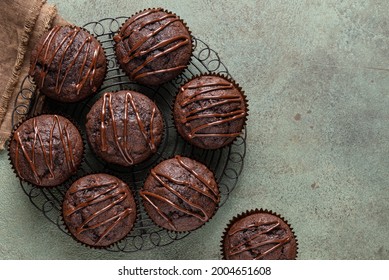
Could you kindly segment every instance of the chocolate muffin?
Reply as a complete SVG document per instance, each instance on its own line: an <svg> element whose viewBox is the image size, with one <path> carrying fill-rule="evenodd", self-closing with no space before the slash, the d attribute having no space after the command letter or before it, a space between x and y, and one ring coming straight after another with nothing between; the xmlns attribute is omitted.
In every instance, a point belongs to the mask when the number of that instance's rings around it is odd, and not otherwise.
<svg viewBox="0 0 389 280"><path fill-rule="evenodd" d="M246 120L248 111L246 98L240 87L233 81L221 75L208 74L206 75L196 76L181 87L174 103L173 116L174 114L174 122L178 132L186 141L197 147L204 149L217 149L226 146L234 141L241 133L244 127Z"/></svg>
<svg viewBox="0 0 389 280"><path fill-rule="evenodd" d="M297 240L291 228L283 218L278 215L266 210L262 210L255 209L239 215L232 220L226 229L222 241L222 253L224 259L243 260L241 259L250 260L254 259L273 260L281 260L279 259L292 260L297 258Z"/></svg>
<svg viewBox="0 0 389 280"><path fill-rule="evenodd" d="M103 82L106 74L107 66L104 50L98 40L85 30L75 26L55 26L41 37L31 54L31 59L29 75L32 76L38 88L42 93L51 98L58 101L67 103L80 101L97 92Z"/></svg>
<svg viewBox="0 0 389 280"><path fill-rule="evenodd" d="M162 139L164 127L163 118L161 113L154 102L146 96L138 92L127 90L104 93L102 97L93 105L86 117L86 130L88 142L96 154L107 162L123 166L131 166L139 163L145 160L154 154L157 150Z"/></svg>
<svg viewBox="0 0 389 280"><path fill-rule="evenodd" d="M23 180L40 187L51 187L59 185L71 177L78 169L82 161L84 150L84 145L83 140L77 127L69 120L63 116L55 115L41 115L29 119L20 124L13 133L9 145L9 154L12 165L17 175Z"/></svg>
<svg viewBox="0 0 389 280"><path fill-rule="evenodd" d="M133 196L127 184L115 176L100 173L85 176L74 182L67 191L64 198L62 210L62 216L66 226L73 237L80 242L86 245L99 248L107 247L123 239L132 230L137 215L136 204Z"/></svg>
<svg viewBox="0 0 389 280"><path fill-rule="evenodd" d="M186 69L189 63L193 49L191 36L189 31L184 22L176 15L160 8L145 10L134 15L125 21L116 36L114 36L116 56L121 67L130 78L139 83L147 85L159 85L164 83L173 79Z"/></svg>
<svg viewBox="0 0 389 280"><path fill-rule="evenodd" d="M213 174L206 166L190 158L179 156L175 156L174 158L163 161L153 168L145 182L144 187L139 193L143 200L144 206L151 219L158 225L166 229L180 232L187 231L191 231L198 228L207 222L215 213L220 199L220 195L218 187Z"/></svg>

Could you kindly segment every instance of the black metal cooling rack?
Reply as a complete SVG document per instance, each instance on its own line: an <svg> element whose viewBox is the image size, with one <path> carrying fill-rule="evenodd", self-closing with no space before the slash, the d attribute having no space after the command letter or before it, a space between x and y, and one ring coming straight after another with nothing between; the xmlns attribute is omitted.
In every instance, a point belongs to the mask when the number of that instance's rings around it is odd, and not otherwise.
<svg viewBox="0 0 389 280"><path fill-rule="evenodd" d="M130 252L149 249L170 244L187 236L190 233L176 233L165 230L155 225L145 212L138 192L152 167L163 159L170 158L177 154L190 157L206 164L214 173L220 188L221 196L220 207L224 204L236 186L238 178L243 169L243 163L246 151L246 143L247 129L245 128L241 136L231 145L222 149L214 150L203 150L187 144L176 132L172 117L172 109L174 98L181 84L195 75L212 72L222 74L231 78L226 66L222 63L218 54L203 41L194 37L194 52L188 69L173 81L158 87L149 87L130 81L117 64L113 48L113 36L128 17L119 17L115 18L106 18L85 24L84 28L93 34L102 44L108 60L108 70L106 78L98 94L92 98L83 102L75 104L62 104L45 98L31 85L32 81L29 76L25 77L16 100L12 119L14 126L21 117L32 115L41 110L48 112L60 112L70 117L80 125L84 138L85 134L84 120L86 115L93 104L103 92L127 89L138 91L146 95L156 102L164 116L165 126L164 138L156 154L146 161L138 165L128 168L113 166L97 158L86 144L85 159L75 178L93 172L108 172L117 176L128 183L133 189L139 209L139 216L131 233L122 241L107 249L111 251ZM27 183L20 181L21 186L33 205L41 211L46 218L66 234L68 234L61 220L61 204L67 188L67 184L51 189L36 188Z"/></svg>

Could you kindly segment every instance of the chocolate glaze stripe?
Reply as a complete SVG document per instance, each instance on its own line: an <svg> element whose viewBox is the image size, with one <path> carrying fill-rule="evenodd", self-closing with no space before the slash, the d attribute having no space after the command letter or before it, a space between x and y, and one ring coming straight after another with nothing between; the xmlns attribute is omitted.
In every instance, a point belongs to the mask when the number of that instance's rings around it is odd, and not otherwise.
<svg viewBox="0 0 389 280"><path fill-rule="evenodd" d="M150 122L150 138L147 134L146 129L145 131L145 126L142 121L139 114L140 113L137 107L136 106L132 95L131 92L127 92L126 95L126 105L129 101L131 105L134 113L136 117L139 128L145 140L148 144L151 151L154 152L156 151L156 148L154 140L154 136L152 128L156 110L156 106L157 105L153 104L152 114Z"/></svg>
<svg viewBox="0 0 389 280"><path fill-rule="evenodd" d="M15 167L18 174L24 179L22 175L21 174L19 166L19 145L21 149L23 154L29 165L34 175L35 180L40 185L41 181L37 172L37 168L35 164L35 148L37 137L40 142L42 151L44 158L44 160L52 178L54 178L54 175L52 169L52 165L48 162L44 148L42 140L40 136L41 135L37 136L37 130L36 121L35 118L33 122L34 130L34 139L32 144L31 153L31 157L28 153L24 145L21 140L19 132L15 133L14 137L17 143L16 150L15 163Z"/></svg>
<svg viewBox="0 0 389 280"><path fill-rule="evenodd" d="M264 252L258 255L253 259L260 259L264 257L268 254L287 243L291 240L291 237L285 237L287 238L279 239L271 239L255 244L234 252L229 252L229 254L227 255L231 256L237 254L254 249L268 244L277 244L272 247Z"/></svg>
<svg viewBox="0 0 389 280"><path fill-rule="evenodd" d="M80 82L82 75L82 73L85 67L87 60L88 55L85 55L81 66L79 70L79 72L78 79L76 84L77 94L79 94L79 91L84 83L81 84ZM88 54L90 50L91 44L88 44L86 51L86 54ZM91 39L90 35L85 41L83 44L84 45L91 40ZM97 49L96 49L93 54L93 58L95 56L96 50L99 50ZM89 74L89 70L85 76L87 77ZM86 80L85 77L81 80ZM67 69L71 68L70 67L69 65ZM83 47L84 46L81 46L81 50ZM76 59L72 60L75 61L75 60ZM65 80L64 78L63 81ZM79 52L78 54L80 54Z"/></svg>
<svg viewBox="0 0 389 280"><path fill-rule="evenodd" d="M166 19L171 18L176 19L175 15L171 14L166 14L158 18L152 19L145 22L135 28L133 28L129 30L130 26L131 25L140 19L145 17L155 12L160 12L164 10L160 9L158 10L150 11L147 13L142 14L139 16L134 19L136 20L129 21L125 29L121 30L119 34L119 36L123 39L125 39L129 37L136 31L138 31L144 28L149 25L153 24ZM135 46L139 46L143 44L148 39L152 37L151 33L143 40L138 42ZM164 26L162 25L161 24L160 28Z"/></svg>
<svg viewBox="0 0 389 280"><path fill-rule="evenodd" d="M78 188L73 190L71 189L69 190L69 194L73 195L77 193L78 192L85 191L97 188L106 188L108 189L103 192L104 193L98 194L94 197L92 197L92 201L93 200L99 196L104 195L118 188L118 184L114 182L109 182L111 183L99 184L86 184L86 185L82 187L78 187ZM67 217L68 216L79 210L77 207L71 211L67 213ZM88 202L89 204L91 203L89 202Z"/></svg>
<svg viewBox="0 0 389 280"><path fill-rule="evenodd" d="M163 51L145 60L146 61L139 66L139 67L134 70L133 75L132 75L134 80L138 79L147 75L152 75L157 73L161 73L173 71L181 69L186 68L186 65L179 66L171 68L167 68L153 71L151 71L144 73L137 74L151 62L158 58L159 57L167 54L174 51L179 48L189 43L189 39L186 39L186 40L166 49ZM175 41L180 40L179 36L175 37L174 36ZM168 41L169 40L165 40L166 46Z"/></svg>
<svg viewBox="0 0 389 280"><path fill-rule="evenodd" d="M41 73L41 83L40 87L43 87L47 75L53 62L59 51L65 45L62 55L59 59L59 63L57 68L55 90L57 94L61 93L63 85L68 75L72 69L85 47L86 46L85 56L82 65L79 70L79 74L76 85L77 95L81 92L80 91L90 76L90 83L92 86L97 66L97 60L101 49L100 45L93 53L92 60L87 69L84 77L82 77L86 64L88 55L91 49L93 42L92 37L88 36L86 40L80 46L65 70L64 74L61 73L63 63L67 52L73 44L77 36L82 29L78 27L74 27L72 31L65 35L64 37L55 49L51 57L47 56L55 37L62 27L60 26L56 26L51 29L37 53L36 57L33 63L29 74L33 76L39 58L44 50L44 54L42 59L44 63L42 72Z"/></svg>
<svg viewBox="0 0 389 280"><path fill-rule="evenodd" d="M127 24L127 28L125 29L121 29L119 32L119 37L126 36L122 38L124 38L128 37L125 33L127 29L130 25L136 21L153 13L160 12L164 10L161 8L157 8L155 9L151 9L143 12L133 17L132 19L128 20Z"/></svg>
<svg viewBox="0 0 389 280"><path fill-rule="evenodd" d="M291 237L286 237L288 238L281 239L269 240L268 244L275 243L279 243L277 244L263 253L259 254L255 259L257 260L262 258L266 256L266 255L270 253L287 243L291 240ZM264 244L260 244L259 246L266 245ZM265 243L264 241L263 243ZM274 242L271 242L272 241Z"/></svg>
<svg viewBox="0 0 389 280"><path fill-rule="evenodd" d="M78 81L76 85L77 92L77 96L80 92L80 91L88 79L89 75L91 77L89 80L89 85L93 87L93 82L95 75L97 67L97 60L101 50L100 46L94 50L91 63L84 76L81 81L82 74L86 64L87 60L87 55L85 55L83 63L79 73ZM86 52L88 54L92 43L90 43ZM92 37L88 37L86 41L91 42L92 41ZM95 91L98 89L94 86L91 90Z"/></svg>
<svg viewBox="0 0 389 280"><path fill-rule="evenodd" d="M67 128L68 124L67 123L62 131L62 128L59 119L57 115L53 115L55 120L53 126L50 132L50 146L49 150L52 151L52 147L54 136L54 130L56 125L58 125L58 129L60 137L60 139L64 148L64 153L66 161L68 168L71 172L75 171L76 167L74 160L73 150L68 129ZM50 153L50 158L53 165L52 153ZM61 132L63 131L64 133Z"/></svg>
<svg viewBox="0 0 389 280"><path fill-rule="evenodd" d="M111 117L113 136L116 146L123 158L128 164L133 165L133 159L128 150L127 139L128 108L127 102L125 102L125 117L123 121L124 122L124 126L122 138L124 139L123 144L119 141L118 129L117 128L116 121L112 104L112 93L105 93L103 96L103 103L101 111L100 133L101 143L101 147L102 151L106 151L108 148L108 142L106 132L107 128L105 124L106 108L107 100L108 98L108 110Z"/></svg>
<svg viewBox="0 0 389 280"><path fill-rule="evenodd" d="M197 205L190 202L184 197L176 191L171 189L173 188L167 186L163 186L168 188L171 192L188 204L193 207L199 209L202 214L202 216L181 206L162 196L152 192L148 191L141 191L140 193L141 197L148 201L162 218L167 221L170 226L176 230L174 224L171 219L169 219L165 213L149 198L151 197L157 199L168 204L175 209L190 216L192 216L204 222L206 222L209 218L203 209ZM160 182L164 181L159 178L154 177Z"/></svg>
<svg viewBox="0 0 389 280"><path fill-rule="evenodd" d="M207 84L201 85L185 85L181 87L180 91L182 92L188 89L189 90L194 90L195 92L190 96L188 96L188 98L183 100L179 105L184 106L190 103L197 101L196 98L200 95L210 92L214 92L218 90L224 90L233 89L233 85L230 83L216 82L214 83ZM235 98L240 97L235 94L231 95L223 96L223 98ZM201 89L205 87L212 87L208 89ZM212 95L212 97L217 98L217 96Z"/></svg>
<svg viewBox="0 0 389 280"><path fill-rule="evenodd" d="M142 78L147 76L151 76L156 74L163 73L172 72L185 69L187 67L185 66L176 66L178 67L167 68L159 70L152 71L146 72L143 73L138 75L134 78L132 79L138 79L138 80Z"/></svg>
<svg viewBox="0 0 389 280"><path fill-rule="evenodd" d="M106 126L105 122L106 108L107 97L110 103L111 101L111 95L110 95L106 93L106 94L103 95L103 103L101 108L100 121L100 131L101 149L102 151L106 151L108 147L107 146Z"/></svg>
<svg viewBox="0 0 389 280"><path fill-rule="evenodd" d="M202 96L197 96L200 94L194 94L189 98L180 102L180 104L183 108L184 107L190 104L198 101L209 100L225 99L226 100L230 99L234 99L234 101L239 102L241 101L241 98L235 94L220 96L216 95ZM209 90L209 92L212 92L214 90ZM207 92L202 92L205 93Z"/></svg>
<svg viewBox="0 0 389 280"><path fill-rule="evenodd" d="M109 222L112 220L116 219L116 221L109 227L108 227L96 242L97 245L106 235L107 235L125 218L131 214L133 210L129 208L128 208L121 213L114 216L105 222Z"/></svg>
<svg viewBox="0 0 389 280"><path fill-rule="evenodd" d="M49 143L48 152L45 148L45 143L43 142L42 137L35 117L33 120L34 138L31 147L31 153L30 156L20 136L19 132L15 132L14 137L17 144L16 148L15 165L16 170L19 175L24 179L21 175L19 163L20 160L19 155L19 146L30 167L36 181L39 185L41 182L40 176L37 171L36 160L36 152L37 146L37 142L39 142L40 149L42 153L45 164L50 173L52 179L55 177L53 170L54 169L53 150L53 143L55 136L54 132L57 125L58 127L57 129L59 138L64 150L65 161L67 166L70 171L75 171L75 165L72 144L70 140L70 137L67 125L62 129L59 119L57 115L53 115L53 121L52 125L50 129Z"/></svg>
<svg viewBox="0 0 389 280"><path fill-rule="evenodd" d="M160 184L177 197L190 206L195 209L198 209L202 215L200 215L192 211L186 209L170 201L169 204L173 206L175 208L187 214L195 217L201 220L202 221L207 221L209 218L207 214L204 209L200 206L194 203L193 203L163 180L162 177L168 180L172 181L172 177L165 174L157 173L153 170L152 169L151 174ZM190 183L186 181L183 181L182 184L187 186Z"/></svg>
<svg viewBox="0 0 389 280"><path fill-rule="evenodd" d="M198 179L206 188L208 190L212 193L210 195L206 193L201 189L192 187L192 188L206 196L216 203L219 203L219 197L217 191L216 193L217 188L216 184L212 184L215 182L210 179L208 182L204 177L203 177L183 162L182 157L176 154L175 158L181 166Z"/></svg>
<svg viewBox="0 0 389 280"><path fill-rule="evenodd" d="M100 45L99 44L95 50L94 50L91 62L82 80L76 84L77 93L78 95L80 91L83 86L86 82L88 78L89 77L90 77L89 81L89 85L93 85L93 83L98 66L97 64L98 58L102 49ZM88 53L89 53L90 46L92 46L93 42L93 37L89 36L87 39L89 43L88 46L88 50L86 53L85 57L85 61L86 63L86 58ZM84 64L80 70L79 75L79 79L77 80L80 80L85 64ZM91 90L95 91L98 89L94 86ZM80 51L81 53L81 48Z"/></svg>
<svg viewBox="0 0 389 280"><path fill-rule="evenodd" d="M232 116L236 115L236 112L231 112L227 113L216 113L208 114L194 115L189 117L183 118L181 120L182 123L186 123L186 122L202 118L206 118L221 117L219 118L225 117ZM239 109L240 113L244 113L244 110L240 110Z"/></svg>
<svg viewBox="0 0 389 280"><path fill-rule="evenodd" d="M149 128L150 133L150 137L149 142L147 137L146 141L148 141L149 146L152 152L156 152L157 148L155 144L155 138L156 136L154 132L154 123L156 111L157 109L155 103L153 106L151 119L150 122L150 130Z"/></svg>
<svg viewBox="0 0 389 280"><path fill-rule="evenodd" d="M235 111L235 115L231 117L225 119L207 123L203 125L198 126L192 129L189 135L190 138L201 137L206 137L211 135L215 135L216 134L207 134L209 133L203 134L198 134L197 132L209 127L214 126L233 121L237 119L243 118L245 115L244 111L240 110L236 110L238 111ZM240 135L240 131L236 133L217 133L216 135L222 137L229 137L237 135Z"/></svg>
<svg viewBox="0 0 389 280"><path fill-rule="evenodd" d="M238 244L231 247L227 254L229 256L235 255L247 251L269 244L277 244L266 251L258 255L255 259L260 259L283 245L287 243L291 240L290 236L285 237L287 238L275 239L276 238L266 240L262 242L256 244L252 241L264 234L269 233L281 225L279 222L267 222L263 223L259 223L253 224L247 227L242 228L238 228L234 231L231 232L227 235L231 236L244 231L250 228L257 227L257 228L263 226L268 225L272 225L267 229L263 230L256 233L249 238ZM246 247L240 248L245 245Z"/></svg>
<svg viewBox="0 0 389 280"><path fill-rule="evenodd" d="M236 102L240 102L241 100L238 96L237 98L224 100L212 103L206 106L202 106L199 108L193 110L185 114L187 115L184 116L188 117L192 115L194 115L201 112L212 108L215 107L226 104ZM216 99L221 99L219 98L213 98Z"/></svg>
<svg viewBox="0 0 389 280"><path fill-rule="evenodd" d="M148 202L167 223L175 230L177 230L177 229L171 219L168 218L157 205L153 204L155 203L148 197L153 197L165 202L175 208L176 208L176 205L174 204L169 200L161 196L151 192L147 191L140 191L140 196Z"/></svg>
<svg viewBox="0 0 389 280"><path fill-rule="evenodd" d="M250 240L251 241L260 236L271 231L276 228L281 224L277 222L278 223L269 223L259 225L261 226L274 224L267 229L262 231L260 231L254 234L249 238L234 246L235 247L231 249L231 252L235 251L237 249L242 246L246 244L250 244ZM229 236L236 234L238 232L243 231L241 230L243 229L239 229L232 233L229 233ZM243 230L247 230L254 226L248 226L250 227L245 227Z"/></svg>
<svg viewBox="0 0 389 280"><path fill-rule="evenodd" d="M156 44L148 49L141 51L138 52L133 54L133 58L145 55L155 50L157 50L162 47L164 47L178 40L182 39L183 41L177 44L173 50L172 48L172 51L182 46L187 44L186 42L188 38L187 36L183 35L179 36L177 36L173 38L167 39ZM156 55L155 58L159 57L161 55Z"/></svg>
<svg viewBox="0 0 389 280"><path fill-rule="evenodd" d="M89 205L96 204L108 200L114 200L106 206L92 214L89 218L85 219L81 225L76 228L77 234L79 234L85 231L95 229L113 221L114 221L99 237L99 239L94 243L97 244L107 235L111 232L114 227L118 225L118 223L133 212L133 209L126 207L123 211L112 216L108 218L101 222L91 225L87 225L91 222L98 217L114 207L124 200L128 195L125 191L115 192L118 188L118 183L112 182L113 183L99 184L92 184L84 187L70 193L73 194L88 189L99 188L108 186L108 189L101 193L95 195L87 199L78 205L73 209L69 211L63 213L67 217L83 209Z"/></svg>
<svg viewBox="0 0 389 280"><path fill-rule="evenodd" d="M59 64L57 68L57 75L55 87L55 91L58 95L60 93L68 72L68 70L74 63L77 57L79 52L76 53L75 57L69 64L69 65L65 71L65 75L63 75L62 80L63 81L59 82L61 74L63 60L65 59L66 54L70 47L74 42L75 39L80 31L80 29L79 29L74 28L72 33L70 33L72 37L71 38L67 43L61 57L60 58ZM59 46L54 53L53 58L57 55L60 48ZM67 37L65 37L63 41L64 42L66 41ZM80 49L85 45L85 41L84 43ZM47 67L47 72L49 68L50 67ZM48 48L46 49L49 49L49 45Z"/></svg>
<svg viewBox="0 0 389 280"><path fill-rule="evenodd" d="M224 81L219 81L217 82L205 83L201 85L193 85L187 84L181 87L184 89L198 89L204 87L220 87L231 88L232 90L233 86L232 83L231 83L227 81L223 82ZM199 92L200 95L203 92Z"/></svg>
<svg viewBox="0 0 389 280"><path fill-rule="evenodd" d="M274 224L266 231L264 232L267 232L272 229L277 227L281 224L280 223L275 221L271 221L269 222L255 222L252 224L243 228L237 227L237 229L233 231L229 231L229 234L227 235L231 236L241 231L243 231L251 228L265 226ZM263 231L262 233L264 233Z"/></svg>
<svg viewBox="0 0 389 280"><path fill-rule="evenodd" d="M99 46L96 50L95 48L94 54L92 60L93 67L91 73L91 78L89 82L90 85L93 85L93 81L95 77L97 68L98 67L97 62L100 52L101 50L102 52L102 48ZM95 87L92 89L95 91L98 89ZM90 74L84 76L86 81L86 77Z"/></svg>
<svg viewBox="0 0 389 280"><path fill-rule="evenodd" d="M227 137L225 138L236 137L238 136L242 133L238 132L240 133L236 132L238 133L214 133L198 134L194 135L196 136L190 135L189 136L190 138L199 137Z"/></svg>

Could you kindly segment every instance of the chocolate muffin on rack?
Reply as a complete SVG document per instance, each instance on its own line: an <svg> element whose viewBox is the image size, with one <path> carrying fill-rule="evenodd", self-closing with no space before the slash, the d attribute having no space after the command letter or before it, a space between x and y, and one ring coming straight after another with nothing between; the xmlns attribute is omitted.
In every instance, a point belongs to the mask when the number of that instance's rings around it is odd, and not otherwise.
<svg viewBox="0 0 389 280"><path fill-rule="evenodd" d="M43 94L55 100L62 102L69 103L81 101L97 92L104 80L107 69L107 64L104 51L98 40L87 31L77 26L55 26L42 36L33 50L31 56L29 75L33 77L37 87Z"/></svg>
<svg viewBox="0 0 389 280"><path fill-rule="evenodd" d="M222 243L221 247L222 251L223 259L238 260L252 260L256 259L269 260L282 260L280 259L291 260L296 259L298 247L296 237L290 225L279 215L271 211L260 209L254 209L241 214L233 218L227 226L222 239Z"/></svg>
<svg viewBox="0 0 389 280"><path fill-rule="evenodd" d="M186 69L190 61L193 49L191 34L186 25L178 16L161 8L143 10L127 19L120 29L117 35L114 36L116 56L121 67L130 78L139 83L147 85L160 85L173 79Z"/></svg>
<svg viewBox="0 0 389 280"><path fill-rule="evenodd" d="M145 182L143 188L140 192L146 210L152 220L158 225L166 229L179 232L192 231L200 227L211 219L217 210L220 199L220 192L213 173L204 165L192 159L178 155L173 158L163 161L153 168Z"/></svg>
<svg viewBox="0 0 389 280"><path fill-rule="evenodd" d="M62 217L67 229L76 240L85 245L97 248L104 248L112 245L120 241L130 232L134 225L137 215L137 207L132 193L128 185L117 177L103 173L85 175L73 183L67 191L64 198L62 209Z"/></svg>
<svg viewBox="0 0 389 280"><path fill-rule="evenodd" d="M86 131L88 142L95 154L107 162L128 167L139 163L147 159L157 152L158 147L162 140L164 129L164 124L162 114L154 102L146 96L138 92L126 90L115 92L106 92L97 100L88 113L86 119Z"/></svg>
<svg viewBox="0 0 389 280"><path fill-rule="evenodd" d="M46 114L34 117L22 122L13 133L9 145L9 155L14 170L19 178L39 187L54 187L64 182L75 174L81 164L84 152L84 143L78 128L69 120L63 116Z"/></svg>
<svg viewBox="0 0 389 280"><path fill-rule="evenodd" d="M239 86L232 80L221 75L213 74L204 74L199 76L196 76L187 82L181 87L174 103L173 113L175 125L179 134L188 142L197 147L205 149L216 149L224 147L230 144L241 134L245 124L248 112L248 106L245 95Z"/></svg>

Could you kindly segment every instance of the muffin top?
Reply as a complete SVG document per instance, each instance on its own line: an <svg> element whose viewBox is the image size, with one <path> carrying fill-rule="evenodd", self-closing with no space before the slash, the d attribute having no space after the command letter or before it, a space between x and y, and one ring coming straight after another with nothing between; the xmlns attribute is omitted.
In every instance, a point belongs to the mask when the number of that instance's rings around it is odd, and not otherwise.
<svg viewBox="0 0 389 280"><path fill-rule="evenodd" d="M55 26L42 36L33 50L31 56L31 60L29 73L33 78L37 86L43 94L55 100L68 103L81 101L97 92L104 80L107 68L106 58L103 48L96 38L80 27L74 26Z"/></svg>
<svg viewBox="0 0 389 280"><path fill-rule="evenodd" d="M174 119L177 130L182 137L190 143L200 148L207 149L217 149L228 145L240 135L244 127L247 115L247 104L244 96L240 88L232 81L224 77L215 75L201 75L194 78L183 85L177 95L174 105Z"/></svg>
<svg viewBox="0 0 389 280"><path fill-rule="evenodd" d="M154 102L146 96L134 91L125 90L121 91L104 93L100 99L93 105L86 118L86 130L88 141L94 152L105 161L123 166L131 166L139 163L145 160L154 154L162 140L164 126L162 114Z"/></svg>
<svg viewBox="0 0 389 280"><path fill-rule="evenodd" d="M133 196L127 184L118 178L109 174L99 173L84 176L73 183L67 191L64 198L62 210L63 219L69 231L75 239L84 244L94 247L107 247L123 239L132 229L137 215L136 204Z"/></svg>
<svg viewBox="0 0 389 280"><path fill-rule="evenodd" d="M193 50L191 35L186 26L180 18L174 14L166 11L161 8L155 8L142 11L127 19L114 38L115 43L115 52L119 63L121 67L131 79L139 83L149 85L160 85L173 79L183 71L188 66Z"/></svg>
<svg viewBox="0 0 389 280"><path fill-rule="evenodd" d="M84 146L82 138L78 129L73 123L66 118L58 115L41 115L29 119L20 124L13 134L10 142L9 149L10 159L16 173L21 179L42 187L51 187L61 184L77 171L83 158Z"/></svg>
<svg viewBox="0 0 389 280"><path fill-rule="evenodd" d="M173 158L161 162L151 170L150 174L146 180L143 188L140 192L146 210L153 221L158 225L169 230L178 231L190 231L198 228L209 220L214 214L217 208L220 198L219 189L212 172L204 165L192 159L178 155Z"/></svg>

